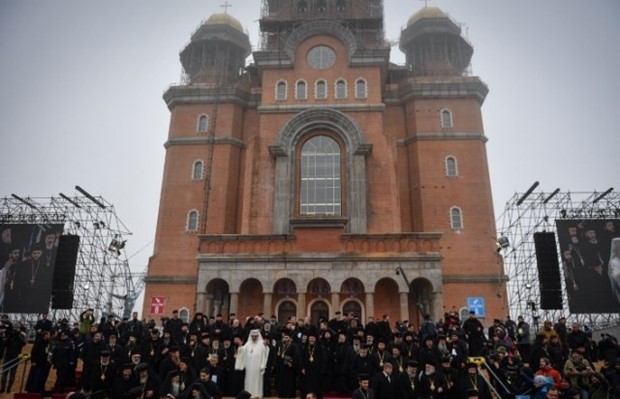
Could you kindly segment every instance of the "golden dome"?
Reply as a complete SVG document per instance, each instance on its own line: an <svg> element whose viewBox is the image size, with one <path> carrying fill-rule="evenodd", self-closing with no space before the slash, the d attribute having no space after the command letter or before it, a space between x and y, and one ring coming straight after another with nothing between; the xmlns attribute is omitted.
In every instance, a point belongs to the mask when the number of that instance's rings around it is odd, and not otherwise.
<svg viewBox="0 0 620 399"><path fill-rule="evenodd" d="M407 25L408 27L412 25L419 20L424 19L428 19L447 18L446 14L440 9L436 7L425 7L418 11L409 18Z"/></svg>
<svg viewBox="0 0 620 399"><path fill-rule="evenodd" d="M217 13L219 14L214 14L209 17L205 23L205 25L227 25L232 27L238 30L243 33L244 33L243 27L239 20L226 13Z"/></svg>

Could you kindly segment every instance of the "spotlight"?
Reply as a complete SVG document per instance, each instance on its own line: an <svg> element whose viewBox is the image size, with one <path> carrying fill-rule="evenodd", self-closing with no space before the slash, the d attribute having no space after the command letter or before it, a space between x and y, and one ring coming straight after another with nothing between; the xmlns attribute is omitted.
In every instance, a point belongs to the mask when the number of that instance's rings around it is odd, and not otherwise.
<svg viewBox="0 0 620 399"><path fill-rule="evenodd" d="M497 240L496 243L497 247L497 251L498 253L503 249L510 247L510 243L509 239L505 235L501 235Z"/></svg>
<svg viewBox="0 0 620 399"><path fill-rule="evenodd" d="M527 290L531 290L532 286L530 283L527 283L525 286L525 287Z"/></svg>
<svg viewBox="0 0 620 399"><path fill-rule="evenodd" d="M108 250L109 251L116 254L118 256L122 255L121 254L121 250L125 247L126 241L126 240L121 241L120 239L120 235L115 235L114 239L113 239L109 245Z"/></svg>

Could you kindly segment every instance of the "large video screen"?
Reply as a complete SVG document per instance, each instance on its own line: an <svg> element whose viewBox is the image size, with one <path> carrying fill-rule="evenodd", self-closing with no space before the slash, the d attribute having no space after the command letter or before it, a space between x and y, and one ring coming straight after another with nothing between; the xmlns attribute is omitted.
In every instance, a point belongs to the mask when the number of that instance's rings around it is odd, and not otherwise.
<svg viewBox="0 0 620 399"><path fill-rule="evenodd" d="M620 311L620 219L561 219L556 221L561 257L560 256L567 291L570 313L614 313Z"/></svg>
<svg viewBox="0 0 620 399"><path fill-rule="evenodd" d="M63 224L0 224L0 311L7 313L47 313L49 309L58 241L63 231Z"/></svg>

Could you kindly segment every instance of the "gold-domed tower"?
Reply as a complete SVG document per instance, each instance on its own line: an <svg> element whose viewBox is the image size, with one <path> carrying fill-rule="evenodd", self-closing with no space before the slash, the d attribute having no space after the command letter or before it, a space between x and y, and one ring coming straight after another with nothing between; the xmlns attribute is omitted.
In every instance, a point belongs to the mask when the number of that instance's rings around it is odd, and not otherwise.
<svg viewBox="0 0 620 399"><path fill-rule="evenodd" d="M238 78L241 70L245 65L245 59L251 54L251 47L248 35L244 32L242 24L235 18L226 13L218 13L210 16L196 31L192 36L190 42L180 54L181 62L190 83L202 83L223 84L235 82Z"/></svg>
<svg viewBox="0 0 620 399"><path fill-rule="evenodd" d="M431 75L462 75L469 65L473 52L473 47L461 35L461 30L443 11L436 7L428 7L422 9L411 16L406 27L401 33L400 48L406 55L407 65L416 76Z"/></svg>

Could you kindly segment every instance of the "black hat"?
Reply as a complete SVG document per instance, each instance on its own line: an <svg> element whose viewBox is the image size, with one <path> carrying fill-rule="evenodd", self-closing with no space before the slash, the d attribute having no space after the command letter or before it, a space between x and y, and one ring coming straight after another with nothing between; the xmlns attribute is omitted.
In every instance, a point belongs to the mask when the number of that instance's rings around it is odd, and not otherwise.
<svg viewBox="0 0 620 399"><path fill-rule="evenodd" d="M359 374L358 376L358 380L361 381L366 381L370 380L370 378L369 374Z"/></svg>
<svg viewBox="0 0 620 399"><path fill-rule="evenodd" d="M441 362L442 364L445 363L451 363L451 359L450 356L444 356L441 358Z"/></svg>
<svg viewBox="0 0 620 399"><path fill-rule="evenodd" d="M361 344L360 345L360 349L367 349L373 345L365 344L367 343L363 343Z"/></svg>
<svg viewBox="0 0 620 399"><path fill-rule="evenodd" d="M478 368L478 364L476 362L469 360L466 364L465 369L468 369L473 367L477 369Z"/></svg>
<svg viewBox="0 0 620 399"><path fill-rule="evenodd" d="M135 354L141 355L141 351L137 348L135 348L130 351L130 356L137 355Z"/></svg>
<svg viewBox="0 0 620 399"><path fill-rule="evenodd" d="M147 371L149 366L148 365L147 363L141 363L137 365L135 370L138 372Z"/></svg>
<svg viewBox="0 0 620 399"><path fill-rule="evenodd" d="M425 365L430 365L434 367L437 367L437 362L431 358L430 358L425 361Z"/></svg>
<svg viewBox="0 0 620 399"><path fill-rule="evenodd" d="M210 336L210 334L209 333L205 331L206 332L202 332L201 334L201 338L209 338Z"/></svg>
<svg viewBox="0 0 620 399"><path fill-rule="evenodd" d="M418 365L418 361L414 360L409 360L407 363L407 367L416 367L417 369Z"/></svg>
<svg viewBox="0 0 620 399"><path fill-rule="evenodd" d="M438 340L446 340L447 336L444 334L438 334L437 337Z"/></svg>
<svg viewBox="0 0 620 399"><path fill-rule="evenodd" d="M121 371L124 370L130 369L128 370L133 370L134 366L134 365L130 363L126 363L122 365L121 369Z"/></svg>
<svg viewBox="0 0 620 399"><path fill-rule="evenodd" d="M108 350L103 350L100 352L100 356L103 357L109 357L110 355L110 351Z"/></svg>
<svg viewBox="0 0 620 399"><path fill-rule="evenodd" d="M180 351L180 350L179 346L175 345L173 345L169 347L169 352L175 352Z"/></svg>

